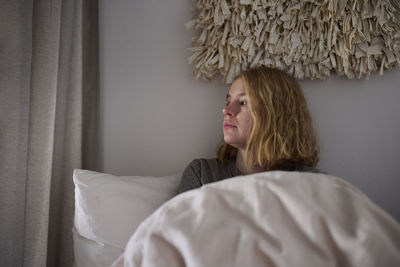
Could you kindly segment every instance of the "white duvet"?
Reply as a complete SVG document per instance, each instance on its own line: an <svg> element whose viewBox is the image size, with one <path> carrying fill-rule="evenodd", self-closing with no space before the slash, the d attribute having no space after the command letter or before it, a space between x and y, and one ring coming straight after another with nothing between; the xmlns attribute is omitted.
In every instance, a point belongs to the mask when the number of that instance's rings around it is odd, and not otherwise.
<svg viewBox="0 0 400 267"><path fill-rule="evenodd" d="M336 177L320 174L289 172L268 172L232 178L181 194L167 202L141 224L128 242L125 252L112 266L169 266L189 266L193 267L216 266L283 266L400 266L400 226L396 221L353 186Z"/></svg>

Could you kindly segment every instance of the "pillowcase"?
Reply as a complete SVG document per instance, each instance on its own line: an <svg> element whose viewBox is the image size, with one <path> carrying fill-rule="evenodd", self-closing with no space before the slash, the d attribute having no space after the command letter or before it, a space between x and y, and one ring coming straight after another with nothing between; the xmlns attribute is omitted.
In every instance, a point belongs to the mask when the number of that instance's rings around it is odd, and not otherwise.
<svg viewBox="0 0 400 267"><path fill-rule="evenodd" d="M75 267L92 266L109 266L124 250L125 245L140 223L160 206L175 195L180 181L180 175L174 175L162 177L134 176L118 176L86 170L76 169L73 175L73 179L75 186L75 213L73 235L75 262Z"/></svg>

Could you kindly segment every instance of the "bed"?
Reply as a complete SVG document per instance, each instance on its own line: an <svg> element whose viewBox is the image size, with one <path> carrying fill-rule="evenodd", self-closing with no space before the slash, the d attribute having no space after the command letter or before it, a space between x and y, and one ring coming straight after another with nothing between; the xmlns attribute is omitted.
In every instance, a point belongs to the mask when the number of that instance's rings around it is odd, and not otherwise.
<svg viewBox="0 0 400 267"><path fill-rule="evenodd" d="M400 266L400 224L355 187L338 177L322 174L275 171L237 177L210 184L175 196L181 175L158 177L121 177L84 170L74 170L75 191L74 248L76 267L91 266L194 266L382 266Z"/></svg>

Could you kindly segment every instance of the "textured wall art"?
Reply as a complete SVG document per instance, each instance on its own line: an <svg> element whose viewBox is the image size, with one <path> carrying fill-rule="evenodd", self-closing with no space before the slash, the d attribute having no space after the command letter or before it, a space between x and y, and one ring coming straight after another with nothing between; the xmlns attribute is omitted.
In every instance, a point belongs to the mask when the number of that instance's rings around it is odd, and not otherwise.
<svg viewBox="0 0 400 267"><path fill-rule="evenodd" d="M264 65L284 70L299 79L310 78L323 78L334 73L352 78L369 77L370 73L378 71L382 74L384 70L393 68L396 64L400 67L400 0L394 0L241 0L194 0L195 17L185 25L189 29L197 29L190 49L193 53L189 59L189 63L194 64L193 73L196 78L210 79L219 71L223 76L224 82L230 83L236 74L249 67Z"/></svg>

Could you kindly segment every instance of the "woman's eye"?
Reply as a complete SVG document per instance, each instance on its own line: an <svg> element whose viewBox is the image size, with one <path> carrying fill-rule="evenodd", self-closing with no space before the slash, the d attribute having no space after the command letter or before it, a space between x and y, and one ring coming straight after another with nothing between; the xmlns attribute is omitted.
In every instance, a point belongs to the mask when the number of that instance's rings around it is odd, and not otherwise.
<svg viewBox="0 0 400 267"><path fill-rule="evenodd" d="M240 105L247 105L247 101L240 101Z"/></svg>

